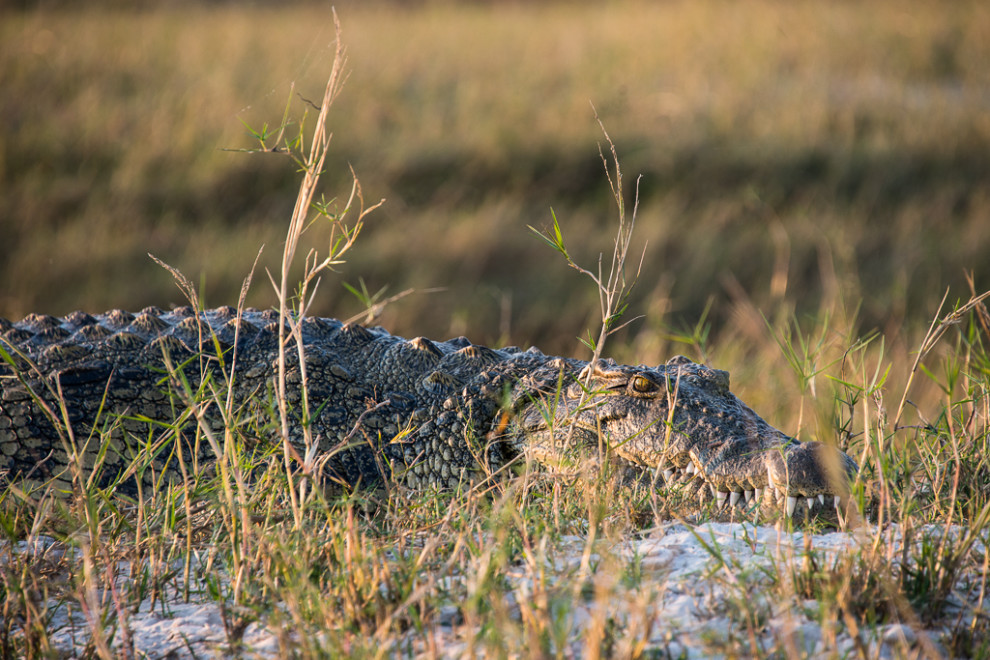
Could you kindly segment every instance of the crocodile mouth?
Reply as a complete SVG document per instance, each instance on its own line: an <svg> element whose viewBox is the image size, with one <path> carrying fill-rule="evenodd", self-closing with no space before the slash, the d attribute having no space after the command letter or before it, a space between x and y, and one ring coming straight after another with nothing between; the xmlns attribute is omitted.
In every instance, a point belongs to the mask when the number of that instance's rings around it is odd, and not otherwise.
<svg viewBox="0 0 990 660"><path fill-rule="evenodd" d="M747 509L759 506L773 505L785 511L789 517L805 508L812 513L820 513L832 508L841 514L845 499L837 495L821 493L814 495L790 494L786 487L764 486L736 490L717 485L707 479L691 460L684 466L679 468L671 464L660 471L663 481L668 487L693 485L698 486L705 486L715 500L718 508L734 508Z"/></svg>
<svg viewBox="0 0 990 660"><path fill-rule="evenodd" d="M614 458L636 470L652 472L656 483L670 489L682 488L695 493L702 502L715 502L717 509L748 511L759 509L782 511L789 517L806 513L810 516L837 514L841 520L846 515L849 498L848 482L844 479L836 479L837 486L828 490L815 483L809 488L796 485L788 486L787 474L780 475L780 467L773 458L763 458L769 464L758 474L743 478L708 475L689 454L679 454L662 463L660 467L654 468L619 451ZM529 456L557 473L568 474L574 472L583 461L564 462L560 451L541 452L530 447ZM766 453L762 456L780 457L778 452ZM748 487L737 485L741 481L752 485ZM801 443L800 447L805 451L809 443Z"/></svg>
<svg viewBox="0 0 990 660"><path fill-rule="evenodd" d="M833 478L827 474L817 474L812 488L789 486L786 457L777 452L768 453L766 471L741 479L737 477L721 479L714 475L708 475L688 453L673 457L655 470L667 487L695 487L705 500L714 498L717 508L729 510L737 508L745 510L768 506L784 511L789 518L806 510L813 516L833 510L840 516L844 515L848 502L848 482L856 474L847 464L843 465L835 449L834 467L827 460L820 471L840 474L844 469L846 477ZM790 449L821 454L832 451L817 443L803 443ZM739 485L740 481L750 484L749 488Z"/></svg>

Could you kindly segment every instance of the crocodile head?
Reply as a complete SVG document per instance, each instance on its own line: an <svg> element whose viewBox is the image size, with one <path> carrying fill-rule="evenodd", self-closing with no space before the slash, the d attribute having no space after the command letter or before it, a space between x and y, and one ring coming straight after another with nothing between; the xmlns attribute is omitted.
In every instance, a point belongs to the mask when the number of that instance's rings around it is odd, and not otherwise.
<svg viewBox="0 0 990 660"><path fill-rule="evenodd" d="M858 470L854 461L839 450L818 442L800 442L771 426L729 391L729 373L699 365L679 355L660 367L630 367L602 361L586 366L574 379L558 379L559 387L544 390L538 397L531 394L524 405L517 407L519 450L553 469L565 468L578 456L594 455L594 451L621 459L671 486L677 483L699 486L698 492L729 506L753 502L782 506L790 516L800 503L812 510L839 505L849 493L849 483Z"/></svg>

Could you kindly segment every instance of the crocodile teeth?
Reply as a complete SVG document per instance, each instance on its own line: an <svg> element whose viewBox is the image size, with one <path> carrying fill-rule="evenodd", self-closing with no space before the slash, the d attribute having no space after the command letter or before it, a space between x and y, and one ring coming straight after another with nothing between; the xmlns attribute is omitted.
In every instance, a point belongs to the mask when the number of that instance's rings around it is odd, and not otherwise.
<svg viewBox="0 0 990 660"><path fill-rule="evenodd" d="M745 490L744 492L745 502L747 503L751 502L754 496L754 491L752 490Z"/></svg>
<svg viewBox="0 0 990 660"><path fill-rule="evenodd" d="M817 495L819 503L823 506L824 506L826 501L824 496L826 495L822 494Z"/></svg>
<svg viewBox="0 0 990 660"><path fill-rule="evenodd" d="M805 499L805 502L810 512L811 509L812 510L815 499L816 498L810 497Z"/></svg>
<svg viewBox="0 0 990 660"><path fill-rule="evenodd" d="M688 475L693 475L696 471L694 464L689 462L685 468L684 467L684 472Z"/></svg>
<svg viewBox="0 0 990 660"><path fill-rule="evenodd" d="M792 517L794 513L797 503L797 497L792 496L788 496L786 502L786 512L788 517Z"/></svg>
<svg viewBox="0 0 990 660"><path fill-rule="evenodd" d="M762 501L764 492L764 488L756 488L754 491L754 495L757 501Z"/></svg>
<svg viewBox="0 0 990 660"><path fill-rule="evenodd" d="M727 492L717 492L716 499L717 497L717 505L719 508L723 507L728 494Z"/></svg>
<svg viewBox="0 0 990 660"><path fill-rule="evenodd" d="M730 506L735 507L738 503L741 498L741 493L736 491L731 491L729 498Z"/></svg>
<svg viewBox="0 0 990 660"><path fill-rule="evenodd" d="M670 483L674 475L674 470L670 469L663 470L663 477L666 483Z"/></svg>

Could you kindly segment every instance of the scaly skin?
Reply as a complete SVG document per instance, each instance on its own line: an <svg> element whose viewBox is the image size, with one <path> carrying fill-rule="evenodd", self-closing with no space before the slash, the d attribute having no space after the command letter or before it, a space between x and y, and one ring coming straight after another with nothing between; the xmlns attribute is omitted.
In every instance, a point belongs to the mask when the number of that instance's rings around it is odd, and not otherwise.
<svg viewBox="0 0 990 660"><path fill-rule="evenodd" d="M414 486L456 487L526 456L555 470L596 464L602 455L642 479L690 484L701 494L733 502L756 499L792 509L801 500L811 508L833 504L832 497L844 495L857 466L847 455L816 442L801 443L770 426L730 392L728 374L678 357L654 368L548 357L533 349L489 349L460 338L440 343L421 338L411 340L330 319L307 318L302 324L307 391L317 455L325 457L325 475L351 487L393 478ZM117 310L95 317L78 312L62 318L32 315L15 324L0 318L0 344L14 364L0 363L0 472L6 480L50 484L68 491L74 472L88 479L96 462L103 462L97 479L106 485L126 471L139 447L154 454L141 478L150 488L160 475L172 483L183 479L175 453L179 446L188 465L213 459L209 443L197 434L197 414L204 428L222 435L225 395L232 393L230 414L241 420L270 420L277 363L278 315L270 311L217 309L195 315L189 307L166 312L150 307L135 315ZM297 420L303 393L295 345L290 346L287 396ZM289 433L300 456L306 453L301 424L295 421ZM134 490L136 480L127 472L123 491ZM278 437L276 428L258 428L258 434ZM214 392L213 398L187 392Z"/></svg>

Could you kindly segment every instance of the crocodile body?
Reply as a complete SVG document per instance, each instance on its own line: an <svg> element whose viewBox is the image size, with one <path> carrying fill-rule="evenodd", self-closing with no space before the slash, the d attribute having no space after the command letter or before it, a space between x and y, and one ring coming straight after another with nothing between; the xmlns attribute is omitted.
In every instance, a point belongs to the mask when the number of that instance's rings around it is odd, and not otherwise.
<svg viewBox="0 0 990 660"><path fill-rule="evenodd" d="M809 508L834 504L857 468L847 455L816 442L799 442L772 427L730 392L728 373L677 357L658 367L636 367L547 356L534 349L490 349L459 338L444 342L396 337L381 329L307 317L301 324L303 368L294 342L288 351L286 399L290 405L289 437L300 461L319 457L323 475L338 483L355 486L393 479L415 486L456 487L526 456L556 471L585 468L601 457L662 487L678 483L721 501L775 503L791 510L802 498ZM0 364L0 474L5 481L71 487L73 476L87 478L99 463L98 480L108 484L124 473L124 484L174 482L188 474L175 455L179 450L187 467L215 458L202 432L218 431L221 442L224 416L246 421L258 436L280 437L271 422L278 365L279 318L275 311L217 309L198 313L185 306L168 312L149 307L136 314L116 310L94 317L79 311L62 318L32 314L16 324L0 319L0 346L8 355ZM299 420L305 379L305 406L312 412L309 445ZM145 452L147 468L137 476L126 470L139 450Z"/></svg>

